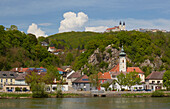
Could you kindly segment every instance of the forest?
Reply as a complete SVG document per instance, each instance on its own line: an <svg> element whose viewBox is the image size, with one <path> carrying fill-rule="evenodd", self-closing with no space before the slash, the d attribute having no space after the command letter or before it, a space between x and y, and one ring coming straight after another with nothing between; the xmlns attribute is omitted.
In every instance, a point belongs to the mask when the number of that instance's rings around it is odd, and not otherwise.
<svg viewBox="0 0 170 109"><path fill-rule="evenodd" d="M15 67L39 67L58 66L71 65L74 70L80 70L83 65L88 63L88 58L98 47L101 52L105 51L105 47L111 44L113 48L119 49L123 45L128 57L132 62L127 64L130 66L139 66L143 62L148 59L152 62L156 62L158 56L163 63L158 69L153 69L147 66L146 66L141 69L145 72L151 72L151 70L166 70L170 69L170 33L156 32L157 33L149 32L144 32L146 33L135 31L128 31L114 32L106 33L84 32L76 32L72 31L72 32L59 33L46 37L39 37L38 39L32 34L26 34L23 32L19 31L15 25L11 25L9 29L1 25L0 28L0 70L9 70ZM49 43L49 46L54 46L58 49L62 49L64 52L64 54L55 55L48 53L47 48L40 46L42 41ZM85 50L84 54L80 52L81 50Z"/></svg>

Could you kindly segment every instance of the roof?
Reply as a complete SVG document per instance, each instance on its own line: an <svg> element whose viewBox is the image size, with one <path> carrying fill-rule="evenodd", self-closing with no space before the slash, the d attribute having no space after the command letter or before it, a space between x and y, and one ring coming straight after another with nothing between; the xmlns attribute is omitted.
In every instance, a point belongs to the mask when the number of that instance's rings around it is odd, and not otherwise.
<svg viewBox="0 0 170 109"><path fill-rule="evenodd" d="M55 47L48 47L51 49L55 49Z"/></svg>
<svg viewBox="0 0 170 109"><path fill-rule="evenodd" d="M0 71L0 78L16 78L17 77L17 73L12 71Z"/></svg>
<svg viewBox="0 0 170 109"><path fill-rule="evenodd" d="M135 72L133 71L140 73L145 73L138 67L128 67L127 70L127 72Z"/></svg>
<svg viewBox="0 0 170 109"><path fill-rule="evenodd" d="M83 75L81 76L71 83L90 83L90 80L89 80L87 75Z"/></svg>
<svg viewBox="0 0 170 109"><path fill-rule="evenodd" d="M25 80L25 78L26 74L20 74L14 79L19 80Z"/></svg>
<svg viewBox="0 0 170 109"><path fill-rule="evenodd" d="M10 71L19 72L26 72L28 68L14 68Z"/></svg>
<svg viewBox="0 0 170 109"><path fill-rule="evenodd" d="M109 72L102 73L100 72L98 73L99 79L111 79L111 76Z"/></svg>
<svg viewBox="0 0 170 109"><path fill-rule="evenodd" d="M119 29L119 26L114 26L116 27L108 28L106 29L108 30L117 29L115 28Z"/></svg>
<svg viewBox="0 0 170 109"><path fill-rule="evenodd" d="M113 68L108 72L119 72L119 64L118 64Z"/></svg>
<svg viewBox="0 0 170 109"><path fill-rule="evenodd" d="M109 79L105 81L103 81L105 82L101 84L104 84L108 82L109 84L113 83L113 79Z"/></svg>
<svg viewBox="0 0 170 109"><path fill-rule="evenodd" d="M162 80L163 76L165 72L166 71L154 71L146 77L146 79L157 80Z"/></svg>
<svg viewBox="0 0 170 109"><path fill-rule="evenodd" d="M47 69L43 68L29 68L25 71L28 72L33 72L31 71L38 72L47 72Z"/></svg>
<svg viewBox="0 0 170 109"><path fill-rule="evenodd" d="M76 73L72 73L68 78L69 79L74 78L78 78L82 75L78 72L74 72Z"/></svg>
<svg viewBox="0 0 170 109"><path fill-rule="evenodd" d="M64 70L58 67L57 70L59 71L66 72Z"/></svg>

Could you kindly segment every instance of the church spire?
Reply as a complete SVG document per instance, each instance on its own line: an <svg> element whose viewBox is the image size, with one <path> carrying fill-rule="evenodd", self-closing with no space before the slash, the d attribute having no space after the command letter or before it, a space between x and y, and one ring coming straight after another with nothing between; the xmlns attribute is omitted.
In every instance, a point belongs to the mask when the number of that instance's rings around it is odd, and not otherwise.
<svg viewBox="0 0 170 109"><path fill-rule="evenodd" d="M119 52L119 56L126 56L126 53L124 51L123 46L122 44L122 48L120 54Z"/></svg>

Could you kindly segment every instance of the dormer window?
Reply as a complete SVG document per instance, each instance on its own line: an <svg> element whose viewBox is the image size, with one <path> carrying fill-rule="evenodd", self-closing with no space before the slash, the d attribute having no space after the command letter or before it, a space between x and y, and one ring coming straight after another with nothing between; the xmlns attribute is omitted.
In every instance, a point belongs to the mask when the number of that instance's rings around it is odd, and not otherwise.
<svg viewBox="0 0 170 109"><path fill-rule="evenodd" d="M14 77L14 74L10 74L11 77Z"/></svg>
<svg viewBox="0 0 170 109"><path fill-rule="evenodd" d="M8 75L4 74L2 75L5 77Z"/></svg>

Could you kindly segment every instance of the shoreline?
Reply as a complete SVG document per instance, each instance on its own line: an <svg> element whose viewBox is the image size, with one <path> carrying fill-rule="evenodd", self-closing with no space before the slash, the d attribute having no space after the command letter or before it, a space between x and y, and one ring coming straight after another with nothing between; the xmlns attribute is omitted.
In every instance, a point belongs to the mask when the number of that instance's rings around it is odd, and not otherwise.
<svg viewBox="0 0 170 109"><path fill-rule="evenodd" d="M84 92L80 92L76 91L78 92L63 92L59 97L55 97L58 95L55 93L48 93L48 98L87 98L102 97L112 97L127 98L138 98L149 97L153 97L152 94L152 92L128 92L130 91L124 92L125 91L119 92L113 92L97 93ZM32 93L9 93L1 92L0 95L0 99L18 99L33 98L32 95ZM170 97L170 91L162 91L163 93L163 95L158 97Z"/></svg>

